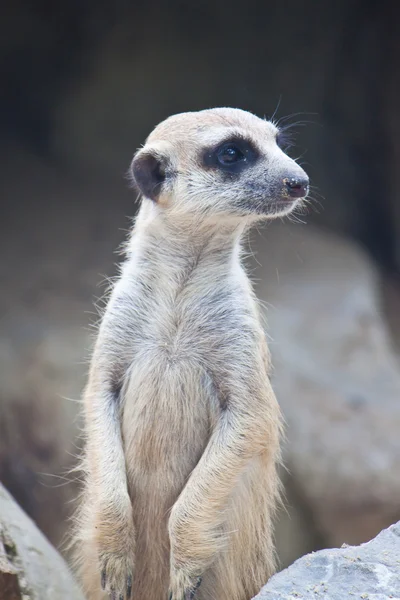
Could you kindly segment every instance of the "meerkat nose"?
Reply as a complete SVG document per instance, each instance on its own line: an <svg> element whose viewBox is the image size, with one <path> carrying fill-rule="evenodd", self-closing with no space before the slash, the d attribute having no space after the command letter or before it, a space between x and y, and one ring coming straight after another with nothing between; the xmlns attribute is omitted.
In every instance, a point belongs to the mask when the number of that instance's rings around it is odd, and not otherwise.
<svg viewBox="0 0 400 600"><path fill-rule="evenodd" d="M308 194L309 188L309 181L308 177L303 177L299 178L294 177L290 178L285 178L284 181L290 196L296 198L304 197Z"/></svg>

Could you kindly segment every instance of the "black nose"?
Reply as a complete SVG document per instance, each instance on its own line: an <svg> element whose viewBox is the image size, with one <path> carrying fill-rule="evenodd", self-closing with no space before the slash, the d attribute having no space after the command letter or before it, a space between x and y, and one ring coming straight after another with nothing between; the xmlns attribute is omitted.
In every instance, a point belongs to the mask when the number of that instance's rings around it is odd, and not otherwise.
<svg viewBox="0 0 400 600"><path fill-rule="evenodd" d="M290 178L283 179L287 188L289 195L296 198L304 197L308 194L309 188L309 180L307 177L299 178L294 177Z"/></svg>

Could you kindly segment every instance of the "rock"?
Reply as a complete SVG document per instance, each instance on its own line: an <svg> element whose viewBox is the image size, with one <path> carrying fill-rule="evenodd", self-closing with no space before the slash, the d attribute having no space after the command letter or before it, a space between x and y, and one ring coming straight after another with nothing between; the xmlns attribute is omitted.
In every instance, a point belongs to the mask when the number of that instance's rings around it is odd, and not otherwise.
<svg viewBox="0 0 400 600"><path fill-rule="evenodd" d="M0 600L84 600L66 565L61 557L29 518L0 483Z"/></svg>
<svg viewBox="0 0 400 600"><path fill-rule="evenodd" d="M19 584L17 571L8 558L5 546L4 545L4 533L2 536L0 531L0 600L3 598L7 600L19 600L21 597L21 592Z"/></svg>
<svg viewBox="0 0 400 600"><path fill-rule="evenodd" d="M395 277L385 274L382 281L383 306L394 347L394 348L400 358L400 313L399 309L400 303L400 281L398 277Z"/></svg>
<svg viewBox="0 0 400 600"><path fill-rule="evenodd" d="M326 541L324 537L315 525L314 519L312 511L296 488L294 480L285 468L282 468L280 475L284 488L284 501L278 513L275 525L275 537L276 549L279 560L279 566L282 568L289 566L293 561L300 557L313 551L321 549L326 547Z"/></svg>
<svg viewBox="0 0 400 600"><path fill-rule="evenodd" d="M0 479L20 505L30 516L56 547L62 540L77 492L77 473L70 473L76 464L80 443L79 399L85 383L92 338L90 325L99 318L93 302L105 292L104 275L112 276L116 250L128 225L124 215L134 211L134 195L122 179L120 189L115 184L92 182L82 177L78 182L54 166L48 165L22 151L15 150L18 165L4 155L4 172L8 174L7 184L3 182L2 193L12 206L24 204L23 214L13 210L6 212L2 220L4 226L0 241L0 250L7 258L1 266L0 332ZM116 194L119 204L113 203Z"/></svg>
<svg viewBox="0 0 400 600"><path fill-rule="evenodd" d="M366 541L400 517L400 373L398 360L392 348L380 306L378 279L371 262L361 250L342 239L308 227L277 224L270 226L254 246L260 255L255 270L258 296L264 301L274 368L273 383L287 423L287 442L283 459L290 473L290 489L294 490L296 499L308 514L308 522L313 535L319 535L323 547Z"/></svg>
<svg viewBox="0 0 400 600"><path fill-rule="evenodd" d="M400 596L400 522L379 533L375 539L360 546L345 546L339 549L324 550L302 557L288 568L272 577L254 600L341 600L345 598L369 600L398 600Z"/></svg>

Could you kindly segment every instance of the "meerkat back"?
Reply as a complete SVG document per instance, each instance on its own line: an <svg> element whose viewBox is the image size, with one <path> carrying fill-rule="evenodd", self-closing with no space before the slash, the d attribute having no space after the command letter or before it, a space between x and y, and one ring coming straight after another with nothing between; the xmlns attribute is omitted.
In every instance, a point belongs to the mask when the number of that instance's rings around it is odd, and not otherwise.
<svg viewBox="0 0 400 600"><path fill-rule="evenodd" d="M242 110L223 108L176 115L158 125L132 160L132 178L143 197L120 276L113 289L98 332L84 399L86 442L84 460L85 485L75 531L76 562L87 599L174 600L248 600L256 594L274 570L273 517L279 495L278 470L281 414L269 381L269 355L254 293L241 263L241 237L255 223L287 214L300 204L308 193L308 178L302 169L279 148L280 136L277 126Z"/></svg>

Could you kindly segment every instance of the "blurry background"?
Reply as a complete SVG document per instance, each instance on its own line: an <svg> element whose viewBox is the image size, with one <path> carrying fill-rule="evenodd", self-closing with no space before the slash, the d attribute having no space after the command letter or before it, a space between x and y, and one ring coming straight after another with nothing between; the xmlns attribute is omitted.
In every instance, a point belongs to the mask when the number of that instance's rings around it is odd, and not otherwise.
<svg viewBox="0 0 400 600"><path fill-rule="evenodd" d="M104 278L115 275L116 249L125 236L138 205L125 177L132 155L154 125L172 113L223 105L245 108L261 116L290 117L297 144L291 155L300 157L314 184L312 208L299 222L268 226L251 244L259 260L253 263L253 277L266 308L274 362L274 384L287 421L288 440L285 447L287 510L281 514L276 538L283 565L311 549L365 541L400 517L400 377L398 352L400 341L400 113L400 39L396 30L400 17L400 5L390 0L358 0L231 2L212 0L154 2L74 0L62 3L45 0L13 0L0 8L1 53L0 58L1 193L0 336L0 479L55 545L62 539L79 485L67 473L75 464L80 445L77 401L84 383L91 340L90 324L97 320L93 301L104 293Z"/></svg>

